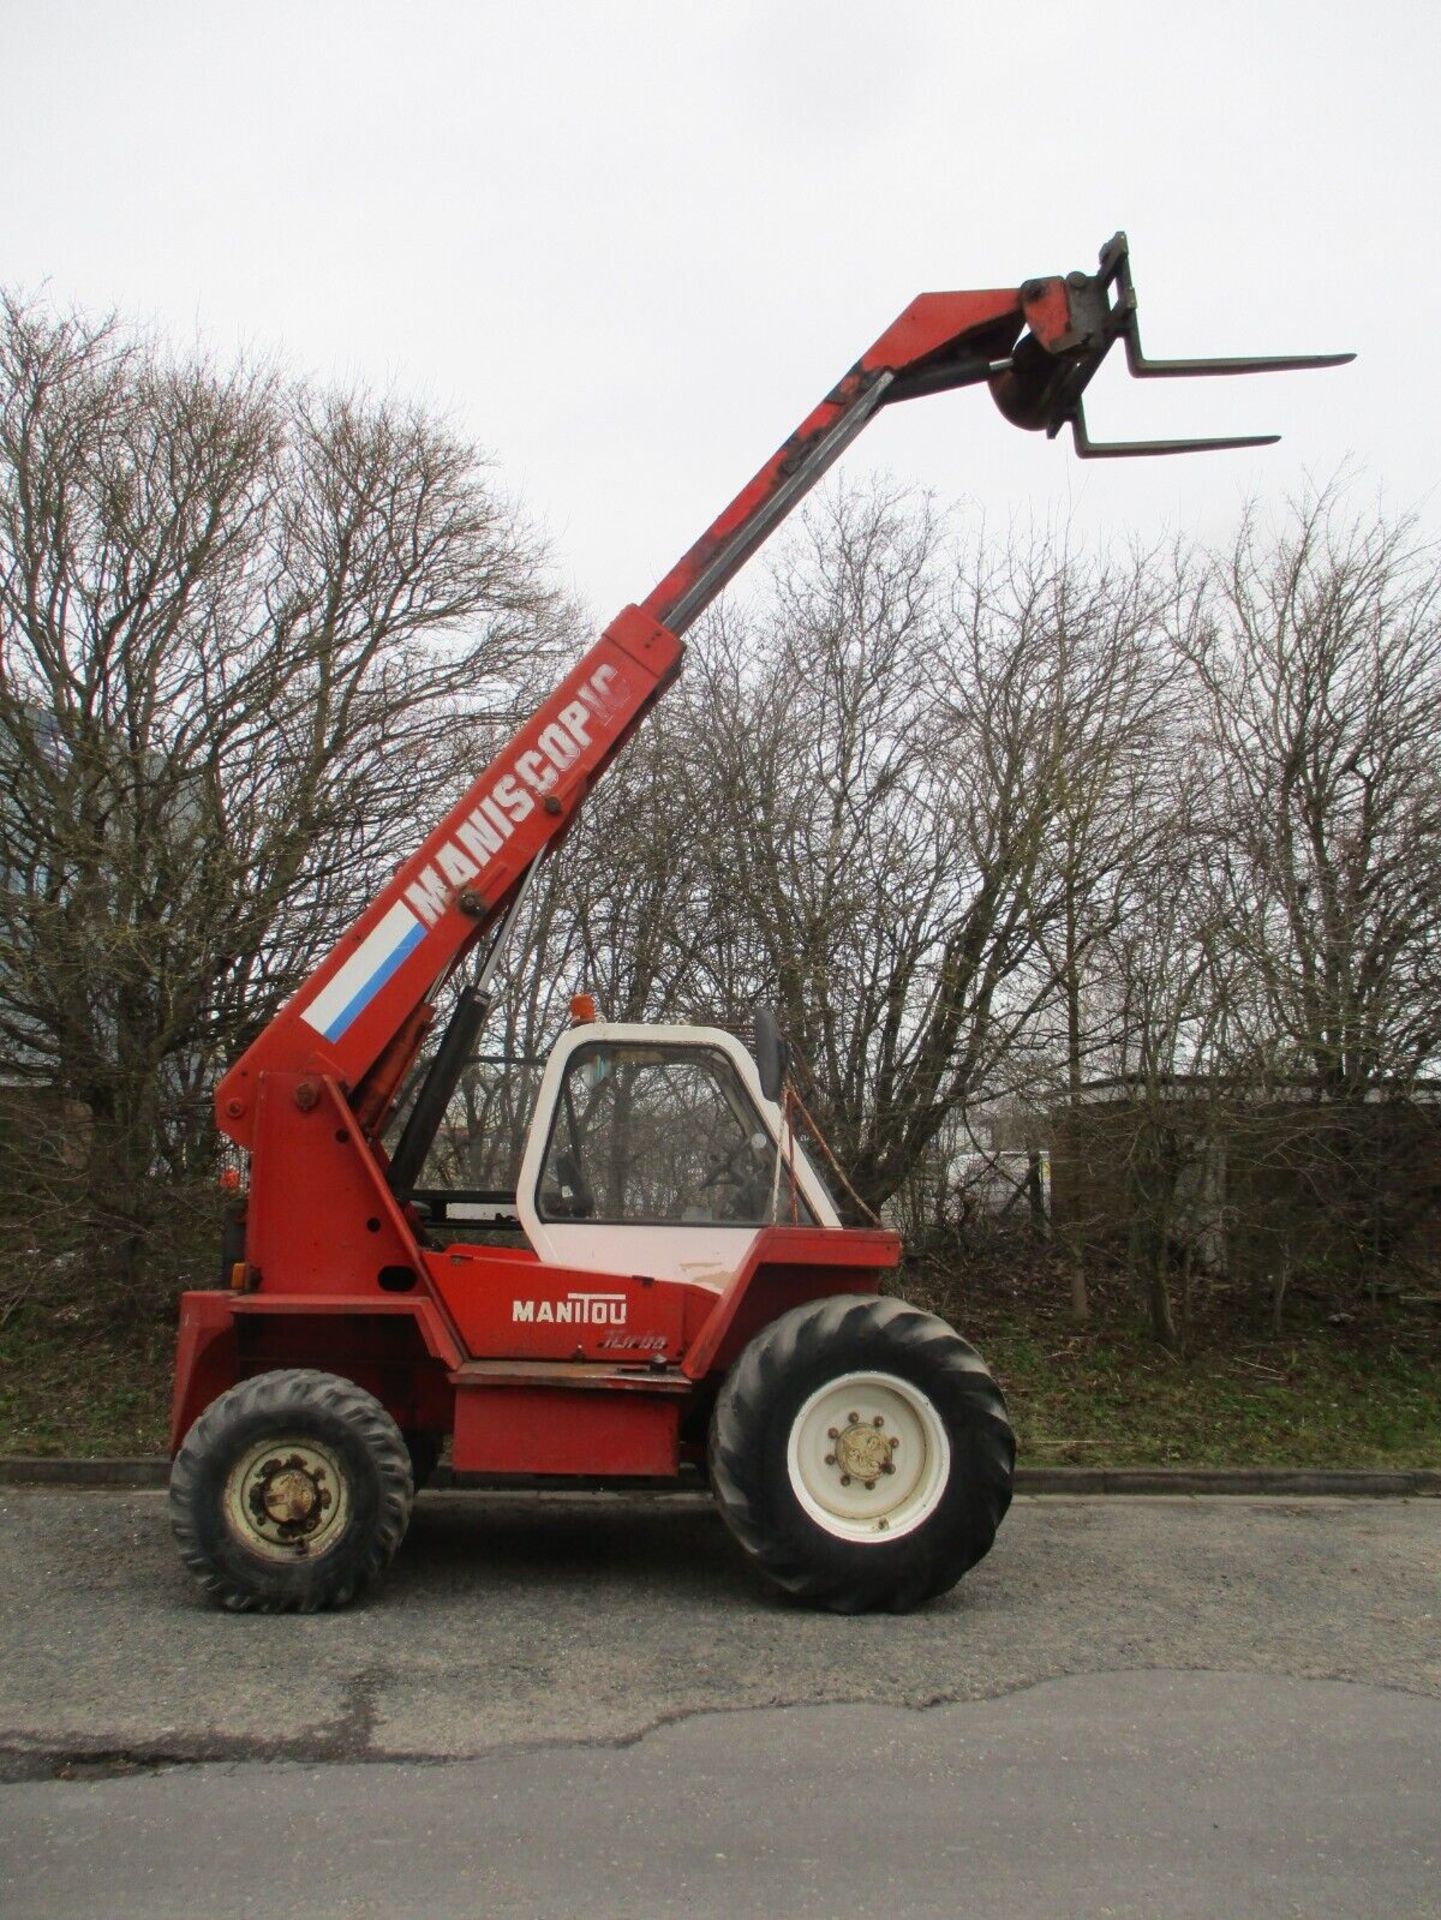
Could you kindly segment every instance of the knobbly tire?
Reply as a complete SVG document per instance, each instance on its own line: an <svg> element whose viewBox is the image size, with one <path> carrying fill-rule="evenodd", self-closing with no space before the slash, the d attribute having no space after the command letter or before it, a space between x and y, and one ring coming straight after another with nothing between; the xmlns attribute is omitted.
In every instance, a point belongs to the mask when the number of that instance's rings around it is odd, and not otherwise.
<svg viewBox="0 0 1441 1920"><path fill-rule="evenodd" d="M766 1327L743 1352L720 1391L711 1421L709 1471L720 1514L742 1547L772 1581L801 1601L837 1612L905 1611L949 1589L987 1553L1010 1502L1015 1443L1002 1394L974 1349L939 1319L894 1299L846 1295L797 1307Z"/></svg>
<svg viewBox="0 0 1441 1920"><path fill-rule="evenodd" d="M183 1559L208 1594L232 1611L307 1612L347 1604L388 1564L406 1531L414 1494L409 1450L399 1428L376 1399L349 1381L315 1370L282 1370L244 1380L214 1401L193 1425L174 1462L170 1483L170 1516Z"/></svg>

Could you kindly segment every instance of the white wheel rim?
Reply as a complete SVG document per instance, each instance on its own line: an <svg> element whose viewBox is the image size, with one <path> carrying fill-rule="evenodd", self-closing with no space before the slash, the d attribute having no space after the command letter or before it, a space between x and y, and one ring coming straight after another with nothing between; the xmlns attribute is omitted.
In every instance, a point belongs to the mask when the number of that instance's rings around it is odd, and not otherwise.
<svg viewBox="0 0 1441 1920"><path fill-rule="evenodd" d="M951 1451L945 1428L930 1399L914 1385L890 1373L852 1372L827 1383L808 1398L792 1422L787 1449L787 1468L792 1492L803 1510L819 1526L838 1539L882 1545L920 1527L938 1507L950 1477Z"/></svg>
<svg viewBox="0 0 1441 1920"><path fill-rule="evenodd" d="M310 1438L281 1436L253 1444L236 1463L227 1478L223 1495L225 1519L232 1533L259 1557L286 1563L318 1559L336 1545L345 1532L350 1506L348 1479L333 1449Z"/></svg>

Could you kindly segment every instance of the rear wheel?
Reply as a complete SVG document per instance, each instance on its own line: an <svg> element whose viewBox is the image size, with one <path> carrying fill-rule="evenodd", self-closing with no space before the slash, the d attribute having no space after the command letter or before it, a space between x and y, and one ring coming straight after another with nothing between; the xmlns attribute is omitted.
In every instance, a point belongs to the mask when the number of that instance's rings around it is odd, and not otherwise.
<svg viewBox="0 0 1441 1920"><path fill-rule="evenodd" d="M800 1599L837 1611L904 1610L947 1590L988 1551L1010 1501L1014 1443L1002 1395L976 1352L943 1322L897 1300L846 1296L797 1308L768 1326L743 1353L718 1396L711 1429L709 1469L720 1512L739 1542L771 1579Z"/></svg>
<svg viewBox="0 0 1441 1920"><path fill-rule="evenodd" d="M170 1517L183 1558L206 1591L230 1610L307 1611L346 1604L388 1564L407 1528L413 1497L410 1457L401 1432L377 1400L347 1380L311 1370L284 1370L245 1380L216 1400L195 1423L175 1459L170 1482Z"/></svg>

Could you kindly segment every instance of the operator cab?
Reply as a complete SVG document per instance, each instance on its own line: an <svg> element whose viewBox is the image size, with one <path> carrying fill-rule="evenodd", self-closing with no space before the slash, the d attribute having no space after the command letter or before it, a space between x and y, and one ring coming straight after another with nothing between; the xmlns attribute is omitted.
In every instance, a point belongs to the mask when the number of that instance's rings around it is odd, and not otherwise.
<svg viewBox="0 0 1441 1920"><path fill-rule="evenodd" d="M787 1130L780 1105L765 1098L755 1063L735 1037L718 1029L591 1022L572 1027L553 1048L542 1079L517 1184L516 1210L529 1245L548 1263L627 1275L641 1272L718 1288L738 1269L760 1230L770 1224L839 1227L839 1217L811 1161Z"/></svg>
<svg viewBox="0 0 1441 1920"><path fill-rule="evenodd" d="M628 1024L597 1021L582 996L583 1013L555 1045L529 1100L521 1086L512 1089L511 1125L497 1125L497 1108L474 1093L457 1103L426 1164L432 1179L405 1197L430 1234L449 1246L525 1242L543 1261L559 1266L632 1276L640 1273L719 1288L740 1268L761 1229L771 1225L837 1228L841 1223L826 1187L789 1126L779 1100L784 1054L773 1017L763 1008L756 1016L759 1065L731 1033L701 1026Z"/></svg>

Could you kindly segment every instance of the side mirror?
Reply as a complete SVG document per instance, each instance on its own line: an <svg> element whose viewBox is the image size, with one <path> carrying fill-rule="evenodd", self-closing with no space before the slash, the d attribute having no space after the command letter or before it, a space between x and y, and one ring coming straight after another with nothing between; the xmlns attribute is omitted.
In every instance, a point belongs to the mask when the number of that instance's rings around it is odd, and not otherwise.
<svg viewBox="0 0 1441 1920"><path fill-rule="evenodd" d="M789 1063L789 1050L781 1034L776 1014L770 1006L757 1007L755 1018L755 1055L762 1092L768 1101L776 1102L780 1100Z"/></svg>

